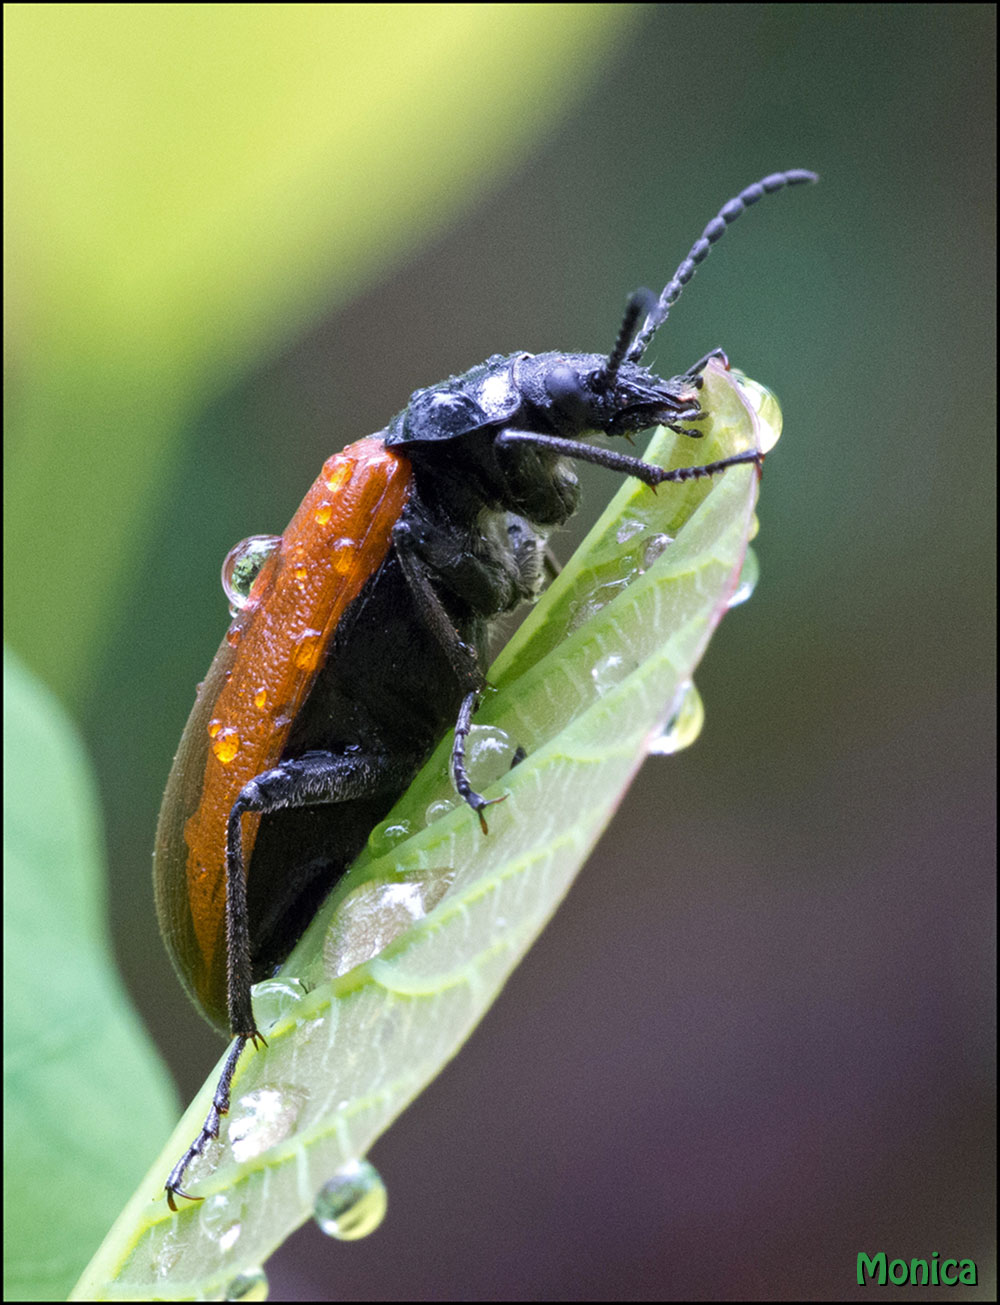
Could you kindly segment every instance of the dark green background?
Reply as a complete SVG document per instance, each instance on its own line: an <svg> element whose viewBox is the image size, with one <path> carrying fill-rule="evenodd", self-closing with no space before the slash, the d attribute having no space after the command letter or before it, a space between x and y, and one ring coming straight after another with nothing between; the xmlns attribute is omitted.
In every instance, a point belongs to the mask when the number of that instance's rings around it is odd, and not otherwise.
<svg viewBox="0 0 1000 1305"><path fill-rule="evenodd" d="M726 620L698 677L708 723L689 753L649 762L562 910L467 1048L374 1150L391 1195L387 1224L369 1241L343 1248L307 1227L268 1264L274 1299L828 1299L853 1295L856 1252L977 1257L991 1295L993 1241L994 365L994 12L991 6L685 6L649 6L599 69L579 106L499 185L484 157L481 197L404 265L387 264L351 305L295 336L204 409L151 510L156 520L96 680L77 706L105 796L115 933L127 980L187 1096L202 1080L220 1047L186 1002L157 939L147 867L159 798L190 702L227 619L216 570L230 544L249 533L281 531L327 453L382 426L414 390L500 351L608 348L627 290L662 283L717 207L739 187L776 168L815 167L823 185L770 198L726 236L657 340L652 360L668 375L716 345L781 397L786 433L767 466L760 509L762 579L753 602ZM612 491L606 477L586 472L586 524ZM578 525L555 545L568 556Z"/></svg>

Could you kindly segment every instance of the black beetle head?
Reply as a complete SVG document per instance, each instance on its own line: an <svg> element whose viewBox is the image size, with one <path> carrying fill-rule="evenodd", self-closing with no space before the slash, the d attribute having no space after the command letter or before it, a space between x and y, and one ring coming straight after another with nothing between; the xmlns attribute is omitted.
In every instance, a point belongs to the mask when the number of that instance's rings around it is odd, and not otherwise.
<svg viewBox="0 0 1000 1305"><path fill-rule="evenodd" d="M630 435L657 425L696 419L700 414L696 384L685 378L664 381L639 364L621 363L609 373L607 357L600 355L550 353L522 358L517 367L517 381L526 400L544 417L546 425L558 436L576 438L599 432L612 436Z"/></svg>

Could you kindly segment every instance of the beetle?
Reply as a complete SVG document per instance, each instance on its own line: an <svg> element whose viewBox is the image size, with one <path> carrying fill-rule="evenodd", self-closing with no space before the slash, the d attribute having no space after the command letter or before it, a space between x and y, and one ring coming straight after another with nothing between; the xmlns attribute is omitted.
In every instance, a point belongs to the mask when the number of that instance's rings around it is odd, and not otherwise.
<svg viewBox="0 0 1000 1305"><path fill-rule="evenodd" d="M763 460L752 450L704 465L664 470L617 451L580 442L587 435L629 436L660 423L696 439L702 369L717 350L677 377L664 381L642 364L646 350L684 288L727 227L765 194L818 179L812 171L792 170L771 175L744 189L710 222L658 297L645 290L631 294L615 344L608 354L562 353L496 355L461 375L416 392L385 429L330 457L282 536L253 554L251 581L195 700L168 781L156 834L153 880L161 932L182 983L209 1023L234 1039L202 1130L166 1179L167 1203L175 1210L186 1170L217 1134L229 1106L233 1073L247 1043L263 1043L252 1009L251 985L273 974L326 896L442 736L453 728L453 786L486 828L487 799L473 790L465 767L465 742L485 679L490 631L497 617L536 595L543 579L547 533L574 514L580 490L570 459L588 461L655 486L720 473L730 466Z"/></svg>

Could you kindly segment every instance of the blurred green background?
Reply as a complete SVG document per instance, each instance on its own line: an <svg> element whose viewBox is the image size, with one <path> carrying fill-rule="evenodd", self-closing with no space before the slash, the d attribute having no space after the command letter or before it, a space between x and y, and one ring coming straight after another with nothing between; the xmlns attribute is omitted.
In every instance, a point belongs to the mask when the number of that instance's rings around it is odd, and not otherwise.
<svg viewBox="0 0 1000 1305"><path fill-rule="evenodd" d="M844 1298L853 1294L856 1252L975 1257L993 1294L994 889L994 10L992 6L12 6L6 7L8 160L6 638L70 708L95 762L104 809L115 947L130 991L188 1098L221 1049L182 994L157 936L148 867L159 800L186 715L227 620L217 567L236 539L282 529L328 453L383 426L413 391L502 351L609 348L629 289L661 285L722 201L767 171L810 166L823 185L770 198L728 234L682 299L651 353L660 373L673 374L715 345L782 398L786 432L763 481L758 594L724 623L697 678L709 716L692 751L648 763L567 902L468 1047L375 1148L391 1211L378 1235L346 1248L304 1228L267 1265L274 1299ZM555 546L564 557L612 491L606 475L585 468L586 508Z"/></svg>

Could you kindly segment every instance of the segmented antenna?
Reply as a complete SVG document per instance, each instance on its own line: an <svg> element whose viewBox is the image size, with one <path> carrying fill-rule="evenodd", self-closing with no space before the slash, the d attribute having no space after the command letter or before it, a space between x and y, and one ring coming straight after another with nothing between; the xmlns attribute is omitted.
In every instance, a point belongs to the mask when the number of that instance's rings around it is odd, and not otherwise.
<svg viewBox="0 0 1000 1305"><path fill-rule="evenodd" d="M594 384L597 389L603 390L612 382L626 356L626 352L633 339L636 327L641 318L650 316L655 310L657 303L656 295L648 288L641 288L631 293L628 299L623 319L616 342L606 361L594 378Z"/></svg>
<svg viewBox="0 0 1000 1305"><path fill-rule="evenodd" d="M707 258L713 244L720 239L726 228L766 194L774 193L788 186L816 182L819 176L811 171L796 169L770 175L744 189L735 197L729 200L706 227L668 283L627 351L617 365L624 361L632 363L639 361L657 330L667 319L670 309L694 274L698 266ZM608 364L618 351L617 343Z"/></svg>

